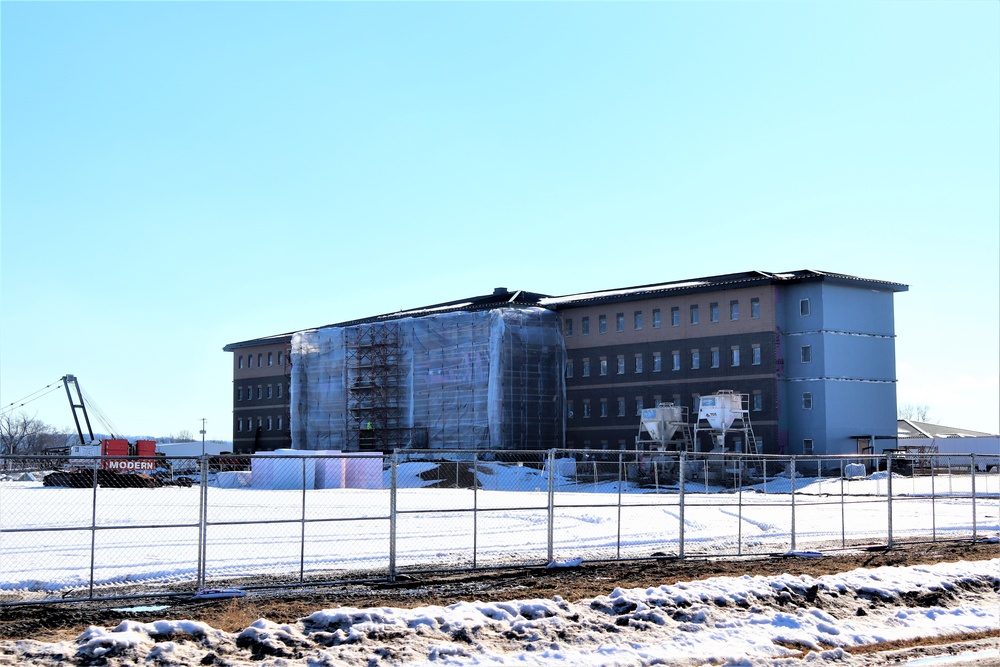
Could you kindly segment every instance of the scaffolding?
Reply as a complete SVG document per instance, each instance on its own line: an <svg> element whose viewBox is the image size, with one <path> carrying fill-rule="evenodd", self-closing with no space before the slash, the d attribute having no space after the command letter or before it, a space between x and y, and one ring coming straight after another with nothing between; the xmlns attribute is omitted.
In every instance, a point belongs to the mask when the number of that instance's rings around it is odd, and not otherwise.
<svg viewBox="0 0 1000 667"><path fill-rule="evenodd" d="M347 435L348 449L355 451L389 451L406 445L408 437L403 425L401 410L400 332L398 322L384 322L346 329L346 337Z"/></svg>

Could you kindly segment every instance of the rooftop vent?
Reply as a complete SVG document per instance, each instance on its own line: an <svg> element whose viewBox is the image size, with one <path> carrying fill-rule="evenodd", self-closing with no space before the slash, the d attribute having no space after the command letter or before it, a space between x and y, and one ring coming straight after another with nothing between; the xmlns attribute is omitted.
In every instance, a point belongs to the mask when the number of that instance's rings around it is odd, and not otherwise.
<svg viewBox="0 0 1000 667"><path fill-rule="evenodd" d="M505 295L509 293L506 287L495 287L493 294L494 296L498 296Z"/></svg>

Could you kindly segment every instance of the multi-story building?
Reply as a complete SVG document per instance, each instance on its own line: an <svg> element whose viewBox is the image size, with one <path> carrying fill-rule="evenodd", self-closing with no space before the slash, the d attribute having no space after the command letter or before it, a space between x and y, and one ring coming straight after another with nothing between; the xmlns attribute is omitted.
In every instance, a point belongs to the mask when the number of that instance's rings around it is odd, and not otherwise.
<svg viewBox="0 0 1000 667"><path fill-rule="evenodd" d="M908 289L904 285L812 271L777 274L752 272L543 299L542 304L561 313L566 349L566 448L617 449L634 444L642 408L668 402L688 408L694 420L701 396L725 389L748 395L751 421L759 448L766 453L850 453L856 449L856 433L893 434L895 427L895 368L892 294Z"/></svg>
<svg viewBox="0 0 1000 667"><path fill-rule="evenodd" d="M895 433L895 379L893 295L907 289L906 285L815 271L787 273L750 272L555 297L498 289L491 295L331 326L341 327L452 312L499 309L515 303L519 307L541 307L559 314L563 344L550 346L550 354L565 354L565 364L549 364L548 369L564 368L565 382L545 381L552 401L564 405L565 437L549 447L615 449L634 446L641 410L665 401L687 407L693 420L701 397L725 389L746 395L758 448L765 453L856 453L859 434L881 435ZM230 344L223 349L234 352L234 450L247 452L294 444L288 428L295 412L289 397L289 346L292 334ZM434 447L436 443L422 436L420 446ZM278 365L267 366L268 353ZM278 380L286 384L278 395Z"/></svg>
<svg viewBox="0 0 1000 667"><path fill-rule="evenodd" d="M238 453L250 453L291 447L289 410L290 378L291 367L289 355L290 334L234 343L226 346L223 350L233 353L233 452Z"/></svg>

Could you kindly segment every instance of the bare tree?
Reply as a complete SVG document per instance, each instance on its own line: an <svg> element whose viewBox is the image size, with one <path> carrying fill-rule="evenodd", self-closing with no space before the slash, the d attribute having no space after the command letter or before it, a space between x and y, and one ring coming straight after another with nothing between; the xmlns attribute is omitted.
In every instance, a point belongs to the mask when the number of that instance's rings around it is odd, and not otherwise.
<svg viewBox="0 0 1000 667"><path fill-rule="evenodd" d="M929 406L925 404L919 404L905 403L897 406L897 419L906 419L921 422L929 422Z"/></svg>
<svg viewBox="0 0 1000 667"><path fill-rule="evenodd" d="M194 442L195 440L189 430L181 430L175 435L171 435L170 439L174 442Z"/></svg>
<svg viewBox="0 0 1000 667"><path fill-rule="evenodd" d="M67 436L56 429L41 421L22 412L0 415L0 454L26 454L39 453L50 447L62 446L66 444Z"/></svg>

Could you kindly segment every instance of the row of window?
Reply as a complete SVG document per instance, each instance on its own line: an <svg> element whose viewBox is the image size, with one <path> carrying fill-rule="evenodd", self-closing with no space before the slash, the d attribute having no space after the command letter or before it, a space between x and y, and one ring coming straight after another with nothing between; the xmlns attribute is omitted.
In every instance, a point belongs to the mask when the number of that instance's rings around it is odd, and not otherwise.
<svg viewBox="0 0 1000 667"><path fill-rule="evenodd" d="M256 420L256 427L262 430L266 429L268 431L276 430L281 431L284 424L282 416L275 418L269 416L265 418L260 417L252 418L238 418L236 421L237 432L252 432L255 430L254 423Z"/></svg>
<svg viewBox="0 0 1000 667"><path fill-rule="evenodd" d="M741 347L737 345L729 348L728 362L731 367L739 367L742 363ZM709 368L720 368L722 348L713 347L708 350ZM690 369L696 370L701 368L702 360L700 349L692 349L687 357ZM680 350L672 350L669 357L671 371L680 371L682 364L682 354ZM635 353L632 360L633 373L643 373L645 366L643 353ZM750 365L760 365L762 357L760 344L751 344ZM609 358L601 355L597 360L597 372L601 377L609 374ZM663 354L657 351L652 353L652 372L657 373L663 371ZM626 373L626 355L615 355L615 375L622 375ZM580 358L581 377L590 377L592 372L590 357ZM566 378L573 378L575 371L575 361L569 358L566 363Z"/></svg>
<svg viewBox="0 0 1000 667"><path fill-rule="evenodd" d="M740 317L740 302L737 298L729 301L729 321L738 321ZM632 329L639 332L643 327L644 311L638 309L632 313ZM623 311L615 314L615 332L620 333L625 332L626 320L626 315ZM711 322L718 322L720 318L720 302L710 302L709 307L709 318ZM760 318L760 299L755 297L750 299L750 319L756 319ZM676 327L681 325L681 307L671 307L670 312L670 325ZM697 303L689 306L689 320L691 324L698 324L700 320L700 307ZM599 334L606 334L608 330L608 320L607 315L599 315L597 319L597 330ZM585 336L590 335L590 316L580 317L580 334ZM651 310L652 322L652 328L657 329L661 328L661 310L657 308ZM563 322L564 335L570 337L574 335L574 324L572 318L565 318Z"/></svg>
<svg viewBox="0 0 1000 667"><path fill-rule="evenodd" d="M264 353L258 353L256 356L257 367L260 368L264 367L265 361ZM275 356L273 352L266 353L266 366L274 366ZM254 368L254 355L249 353L246 357L246 368ZM244 355L238 355L238 368L244 369ZM277 365L280 366L283 364L283 353L279 351L277 354Z"/></svg>
<svg viewBox="0 0 1000 667"><path fill-rule="evenodd" d="M609 409L615 409L617 417L627 417L627 398L619 395L613 404L609 398L599 398L595 406L591 399L584 399L580 401L581 411L580 418L589 419L594 416L599 417L609 417ZM755 412L763 412L763 396L760 390L754 390L751 395L750 404L751 410ZM645 406L644 396L634 396L634 416L640 416ZM576 417L574 400L567 400L566 407L566 413L568 420ZM691 395L691 412L696 413L700 404L701 395L696 393ZM675 394L671 397L674 405L682 406L682 398L680 394ZM654 395L652 406L656 406L662 402L663 397L659 395Z"/></svg>
<svg viewBox="0 0 1000 667"><path fill-rule="evenodd" d="M277 398L283 398L284 394L284 385L280 383L273 385L269 384L265 386L261 385L256 385L256 399L259 400ZM254 387L251 385L247 385L245 394L247 402L254 399ZM237 386L237 401L244 401L244 386Z"/></svg>

